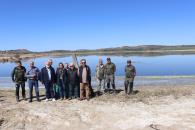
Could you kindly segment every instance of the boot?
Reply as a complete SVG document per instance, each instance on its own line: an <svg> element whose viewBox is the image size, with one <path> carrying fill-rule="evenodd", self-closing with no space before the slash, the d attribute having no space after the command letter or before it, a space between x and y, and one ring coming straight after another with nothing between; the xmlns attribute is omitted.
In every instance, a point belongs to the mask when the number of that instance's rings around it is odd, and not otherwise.
<svg viewBox="0 0 195 130"><path fill-rule="evenodd" d="M19 102L19 98L20 97L16 96L16 102Z"/></svg>
<svg viewBox="0 0 195 130"><path fill-rule="evenodd" d="M129 94L132 94L133 92L133 86L130 86Z"/></svg>
<svg viewBox="0 0 195 130"><path fill-rule="evenodd" d="M27 101L26 95L23 95L23 100Z"/></svg>
<svg viewBox="0 0 195 130"><path fill-rule="evenodd" d="M41 99L37 98L37 102L40 102L40 100Z"/></svg>
<svg viewBox="0 0 195 130"><path fill-rule="evenodd" d="M114 94L116 93L115 84L112 84L112 86Z"/></svg>

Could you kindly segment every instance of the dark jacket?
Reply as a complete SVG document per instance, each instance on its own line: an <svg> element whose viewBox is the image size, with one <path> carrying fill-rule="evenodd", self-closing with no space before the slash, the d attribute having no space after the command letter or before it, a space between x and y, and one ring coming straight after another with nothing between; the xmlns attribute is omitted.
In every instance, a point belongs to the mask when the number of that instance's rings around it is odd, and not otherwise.
<svg viewBox="0 0 195 130"><path fill-rule="evenodd" d="M78 85L79 84L79 80L78 69L76 68L72 69L74 70L70 69L68 71L68 82L73 85Z"/></svg>
<svg viewBox="0 0 195 130"><path fill-rule="evenodd" d="M51 80L49 80L49 77L48 72L46 67L43 67L41 70L41 81L42 83L46 83L50 82L55 83L56 81L56 77L54 68L52 67L49 68L51 72Z"/></svg>
<svg viewBox="0 0 195 130"><path fill-rule="evenodd" d="M62 78L63 83L64 81L64 84L66 84L68 80L67 77L68 79L67 71L68 70L64 69L57 68L56 71L56 81L58 85L60 82L61 76Z"/></svg>
<svg viewBox="0 0 195 130"><path fill-rule="evenodd" d="M28 79L25 77L26 69L26 68L22 66L20 67L22 68L16 67L14 68L11 75L12 79L13 82L20 83L24 82Z"/></svg>
<svg viewBox="0 0 195 130"><path fill-rule="evenodd" d="M87 80L91 86L91 72L90 67L86 65L87 75ZM79 68L79 78L81 84L82 82L83 67L81 65Z"/></svg>

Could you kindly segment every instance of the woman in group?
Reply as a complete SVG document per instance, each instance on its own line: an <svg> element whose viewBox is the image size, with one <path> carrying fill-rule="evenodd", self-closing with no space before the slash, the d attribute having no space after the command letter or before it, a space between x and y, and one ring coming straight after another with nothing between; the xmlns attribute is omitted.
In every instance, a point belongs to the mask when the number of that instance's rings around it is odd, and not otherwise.
<svg viewBox="0 0 195 130"><path fill-rule="evenodd" d="M57 84L59 87L59 95L56 95L58 99L60 97L62 101L64 99L65 95L65 91L66 85L68 81L67 76L67 71L64 67L63 63L59 63L58 67L56 71L56 74Z"/></svg>

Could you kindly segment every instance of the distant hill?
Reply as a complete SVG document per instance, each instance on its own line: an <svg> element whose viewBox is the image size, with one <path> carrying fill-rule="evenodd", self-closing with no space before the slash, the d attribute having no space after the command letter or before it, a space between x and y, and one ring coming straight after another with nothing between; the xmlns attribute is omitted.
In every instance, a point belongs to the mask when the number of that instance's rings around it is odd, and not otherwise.
<svg viewBox="0 0 195 130"><path fill-rule="evenodd" d="M88 49L81 49L73 51L74 50L56 50L41 52L35 52L24 49L10 50L0 51L0 56L10 56L17 55L17 57L26 57L28 54L28 57L32 57L39 56L37 57L45 56L49 56L68 55L76 54L81 55L123 55L160 55L179 54L195 54L195 45L180 45L174 46L156 45L143 45L139 46L126 46L110 48L103 48L90 50Z"/></svg>
<svg viewBox="0 0 195 130"><path fill-rule="evenodd" d="M58 50L46 51L45 53L54 53L58 52L58 53L60 52L65 53L82 52L101 52L118 51L155 51L160 50L158 51L162 50L161 51L165 50L169 51L167 50L190 50L194 49L195 51L195 45L181 45L173 46L157 45L142 45L138 46L124 46L120 47L108 48L92 49L93 50L87 49L79 49L74 51L70 50ZM41 53L40 51L39 53ZM45 52L41 52L43 53Z"/></svg>
<svg viewBox="0 0 195 130"><path fill-rule="evenodd" d="M142 52L164 52L185 51L183 52L187 51L194 52L195 54L195 45L178 45L174 46L156 45L142 45L138 46L126 46L110 48L105 48L89 50L90 49L81 49L73 51L71 50L56 50L41 52L36 52L30 51L26 49L9 50L1 51L0 52L2 54L29 54L34 53L32 54L56 53L89 53L97 53L117 52L137 52L135 53Z"/></svg>
<svg viewBox="0 0 195 130"><path fill-rule="evenodd" d="M0 54L24 54L31 53L33 52L26 49L17 49L15 50L8 50L0 51Z"/></svg>
<svg viewBox="0 0 195 130"><path fill-rule="evenodd" d="M143 45L139 46L125 46L121 47L109 48L105 48L93 50L87 50L90 51L143 51L158 50L184 50L195 49L195 45L184 45L172 46L156 45ZM79 50L82 51L84 50ZM86 51L85 49L84 51Z"/></svg>
<svg viewBox="0 0 195 130"><path fill-rule="evenodd" d="M74 50L56 50L41 52L36 52L30 51L26 49L8 50L0 51L0 62L6 62L19 60L26 59L30 59L38 57L49 57L54 56L52 57L59 56L69 56L74 54L79 55L114 55L127 56L132 55L149 56L168 55L180 55L195 54L195 45L178 45L174 46L156 45L143 45L139 46L126 46L111 48L103 48L90 50L88 49L81 49L73 51Z"/></svg>

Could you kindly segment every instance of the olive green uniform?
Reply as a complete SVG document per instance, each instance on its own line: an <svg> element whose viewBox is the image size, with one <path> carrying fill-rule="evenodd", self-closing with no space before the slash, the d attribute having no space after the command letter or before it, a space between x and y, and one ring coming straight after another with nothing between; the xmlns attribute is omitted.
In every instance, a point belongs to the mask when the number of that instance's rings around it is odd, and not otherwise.
<svg viewBox="0 0 195 130"><path fill-rule="evenodd" d="M128 66L128 64L125 68L125 84L124 82L125 86L125 93L129 94L133 92L133 82L135 77L136 71L135 67L132 65Z"/></svg>
<svg viewBox="0 0 195 130"><path fill-rule="evenodd" d="M16 100L19 101L19 90L21 86L22 89L22 95L23 99L27 100L26 99L25 90L25 83L27 79L25 76L26 72L26 68L22 66L20 67L15 67L13 71L12 72L12 81L15 82L16 90Z"/></svg>
<svg viewBox="0 0 195 130"><path fill-rule="evenodd" d="M105 75L106 77L107 89L110 89L110 83L111 83L114 90L115 90L115 74L116 68L115 64L111 62L112 63L107 63L105 66Z"/></svg>
<svg viewBox="0 0 195 130"><path fill-rule="evenodd" d="M98 92L101 91L102 88L105 89L105 66L103 65L99 65L99 63L96 67L96 76L98 84L97 90Z"/></svg>

